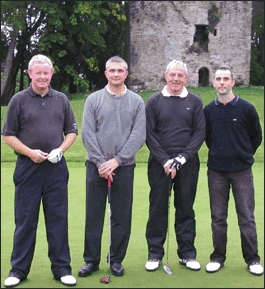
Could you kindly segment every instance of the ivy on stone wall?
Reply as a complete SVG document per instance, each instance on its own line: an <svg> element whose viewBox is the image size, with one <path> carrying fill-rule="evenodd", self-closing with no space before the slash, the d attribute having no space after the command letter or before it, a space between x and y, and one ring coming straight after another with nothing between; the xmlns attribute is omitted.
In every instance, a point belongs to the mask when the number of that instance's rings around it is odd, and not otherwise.
<svg viewBox="0 0 265 289"><path fill-rule="evenodd" d="M215 2L212 2L211 8L208 11L208 22L209 24L208 29L210 33L214 33L214 30L217 25L218 24L220 20L221 14Z"/></svg>

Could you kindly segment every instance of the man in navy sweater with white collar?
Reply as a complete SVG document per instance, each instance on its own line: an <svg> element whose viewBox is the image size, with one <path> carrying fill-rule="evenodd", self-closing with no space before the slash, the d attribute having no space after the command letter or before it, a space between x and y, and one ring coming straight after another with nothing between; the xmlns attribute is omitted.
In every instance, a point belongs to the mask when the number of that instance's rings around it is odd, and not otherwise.
<svg viewBox="0 0 265 289"><path fill-rule="evenodd" d="M258 114L254 106L245 100L234 94L232 89L235 83L231 70L226 67L220 67L215 73L213 84L217 92L217 98L208 104L204 108L206 122L206 137L205 141L209 150L207 166L208 166L208 184L212 224L213 251L210 255L210 261L206 266L206 272L211 273L219 271L224 265L226 258L227 232L227 217L230 187L231 187L235 203L240 231L242 252L245 261L248 267L249 272L255 275L262 275L264 270L260 262L260 257L258 251L257 233L254 215L254 185L253 180L252 167L254 160L253 156L260 145L262 141L262 131Z"/></svg>
<svg viewBox="0 0 265 289"><path fill-rule="evenodd" d="M162 90L151 95L148 99L146 105L146 125L147 129L146 144L150 152L148 162L148 179L150 187L149 200L149 214L146 229L146 237L148 248L148 259L145 265L147 271L156 271L160 266L165 253L164 248L168 227L170 226L168 219L169 209L169 200L171 188L174 196L175 219L174 226L177 245L177 252L179 259L179 263L188 269L197 271L201 269L201 265L197 258L197 250L195 246L196 228L195 212L193 208L196 196L200 166L200 162L198 152L202 145L205 139L205 120L202 99L197 95L188 91L185 86L188 80L188 72L186 64L178 60L172 60L167 66L164 76L167 83Z"/></svg>

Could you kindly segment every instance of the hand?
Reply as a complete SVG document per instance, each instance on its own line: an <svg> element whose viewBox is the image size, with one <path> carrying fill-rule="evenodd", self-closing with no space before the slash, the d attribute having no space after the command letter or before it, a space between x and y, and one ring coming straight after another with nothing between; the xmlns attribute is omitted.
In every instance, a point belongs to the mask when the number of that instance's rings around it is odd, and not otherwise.
<svg viewBox="0 0 265 289"><path fill-rule="evenodd" d="M186 160L184 156L180 154L177 154L179 155L175 158L174 159L173 163L171 164L170 169L172 170L173 167L176 167L177 170L180 170L183 164L184 165L186 162Z"/></svg>
<svg viewBox="0 0 265 289"><path fill-rule="evenodd" d="M32 149L31 152L32 152L29 156L33 162L38 163L40 163L46 160L47 158L48 153L42 151L38 149Z"/></svg>
<svg viewBox="0 0 265 289"><path fill-rule="evenodd" d="M175 165L175 159L171 159L169 160L165 163L163 167L166 169L168 169L168 173L171 172Z"/></svg>
<svg viewBox="0 0 265 289"><path fill-rule="evenodd" d="M119 165L118 161L114 158L111 159L102 164L98 167L98 171L100 176L106 178L107 180L110 176L111 181L113 181L113 176L115 175L114 171Z"/></svg>
<svg viewBox="0 0 265 289"><path fill-rule="evenodd" d="M56 163L60 161L63 155L63 150L60 148L56 148L58 149L53 149L49 154L47 157L50 162L52 163Z"/></svg>
<svg viewBox="0 0 265 289"><path fill-rule="evenodd" d="M166 176L167 175L171 174L171 178L174 179L176 175L176 170L174 162L176 160L172 159L170 159L163 165Z"/></svg>

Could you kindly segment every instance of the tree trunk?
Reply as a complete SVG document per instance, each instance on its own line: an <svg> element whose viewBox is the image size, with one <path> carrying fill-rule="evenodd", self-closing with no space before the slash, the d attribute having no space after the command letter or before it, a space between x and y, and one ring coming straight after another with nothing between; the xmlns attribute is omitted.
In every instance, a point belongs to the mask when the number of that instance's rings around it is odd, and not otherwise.
<svg viewBox="0 0 265 289"><path fill-rule="evenodd" d="M69 93L72 94L77 93L77 86L78 85L74 84L74 80L71 76L69 80L69 85L68 90L69 88Z"/></svg>
<svg viewBox="0 0 265 289"><path fill-rule="evenodd" d="M5 106L9 104L8 103L11 97L15 92L16 82L16 77L18 69L18 66L16 70L15 70L13 66L14 62L14 51L16 44L16 36L14 33L12 37L11 36L11 41L9 46L8 49L3 76L1 80L1 106Z"/></svg>

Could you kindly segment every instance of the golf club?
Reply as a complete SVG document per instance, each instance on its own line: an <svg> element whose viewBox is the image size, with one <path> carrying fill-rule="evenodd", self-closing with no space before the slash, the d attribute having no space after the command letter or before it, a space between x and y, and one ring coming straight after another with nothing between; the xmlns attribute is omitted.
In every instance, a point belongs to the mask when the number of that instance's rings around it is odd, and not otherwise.
<svg viewBox="0 0 265 289"><path fill-rule="evenodd" d="M169 188L168 205L168 221L167 236L167 240L166 257L166 262L167 262L163 267L164 271L169 275L172 275L173 273L173 272L170 268L168 264L169 246L169 236L170 218L170 201L171 197L172 183L171 175L170 173L169 181ZM171 165L170 170L170 172L171 172L175 165L175 163L174 161Z"/></svg>
<svg viewBox="0 0 265 289"><path fill-rule="evenodd" d="M171 177L170 180L170 187L168 199L168 222L167 235L167 239L166 256L166 263L163 267L164 271L169 275L172 275L173 273L173 272L170 268L168 264L169 252L169 235L170 219L170 206L171 192L171 188L172 186L171 181Z"/></svg>
<svg viewBox="0 0 265 289"><path fill-rule="evenodd" d="M110 264L110 256L111 238L111 207L110 203L111 191L111 186L112 182L109 176L108 181L108 196L107 194L108 202L108 223L109 239L109 243L108 258L109 270L111 273ZM108 276L100 278L100 282L104 284L108 284L109 283L111 279L111 275L108 275Z"/></svg>

